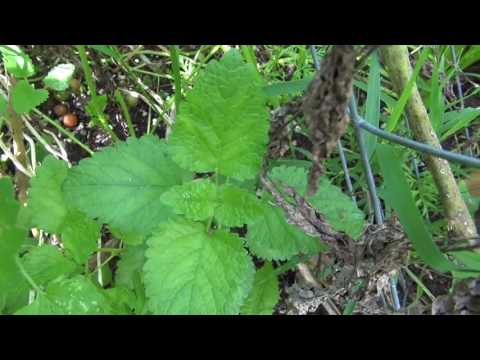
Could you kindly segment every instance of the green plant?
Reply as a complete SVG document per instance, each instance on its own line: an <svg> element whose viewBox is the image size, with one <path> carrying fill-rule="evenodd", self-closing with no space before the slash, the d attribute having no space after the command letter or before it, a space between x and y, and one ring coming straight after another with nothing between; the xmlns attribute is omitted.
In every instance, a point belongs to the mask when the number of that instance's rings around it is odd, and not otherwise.
<svg viewBox="0 0 480 360"><path fill-rule="evenodd" d="M260 175L268 138L269 121L262 81L253 65L244 63L238 51L232 49L219 61L211 61L197 79L194 87L186 94L171 135L167 141L148 135L117 143L70 168L63 162L47 156L32 179L27 207L21 210L13 198L8 179L2 179L0 202L10 204L7 221L0 229L16 233L16 243L8 241L0 231L0 246L8 246L0 255L5 272L2 281L17 282L20 294L3 293L3 312L22 314L115 314L119 313L190 314L271 314L279 298L278 270L291 268L278 265L285 260L296 262L299 256L315 254L326 249L317 238L290 223L282 208L277 205L269 192L254 193ZM321 190L308 200L331 222L334 228L357 238L363 230L364 216L339 189L323 177ZM299 194L305 194L307 169L293 165L273 166L267 175L280 189L286 185L295 188ZM28 227L37 227L60 236L64 245L63 250L47 245L37 246L28 242L27 231ZM102 248L99 241L103 224L125 245L120 249ZM105 264L115 256L120 257L112 288L104 288ZM256 271L252 256L262 259L265 265ZM26 305L29 288L35 291L35 300ZM89 266L90 260L97 258L96 266ZM100 261L102 253L111 255ZM5 290L10 285L0 283Z"/></svg>

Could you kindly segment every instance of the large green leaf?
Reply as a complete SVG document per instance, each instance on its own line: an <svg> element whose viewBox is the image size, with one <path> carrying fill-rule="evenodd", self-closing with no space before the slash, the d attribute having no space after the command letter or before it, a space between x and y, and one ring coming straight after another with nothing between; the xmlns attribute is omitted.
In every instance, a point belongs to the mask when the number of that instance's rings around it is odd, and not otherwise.
<svg viewBox="0 0 480 360"><path fill-rule="evenodd" d="M46 101L48 97L48 91L44 89L36 89L25 80L20 80L14 87L11 94L12 100L12 106L15 112L18 114L26 113L32 110L39 105Z"/></svg>
<svg viewBox="0 0 480 360"><path fill-rule="evenodd" d="M253 288L241 309L241 315L272 315L275 306L279 300L279 288L277 275L273 267L271 262L267 262L261 269L256 272Z"/></svg>
<svg viewBox="0 0 480 360"><path fill-rule="evenodd" d="M100 224L89 218L83 213L65 202L64 197L61 191L61 187L67 176L68 172L68 167L64 162L55 159L49 155L38 169L36 175L32 179L29 194L28 209L31 216L31 225L38 227L51 233L61 234L65 249L77 262L82 263L87 260L88 256L97 248L97 240L100 235Z"/></svg>
<svg viewBox="0 0 480 360"><path fill-rule="evenodd" d="M259 171L268 140L268 113L265 103L265 98L255 68L250 64L245 64L237 50L231 50L219 61L213 61L209 63L206 69L198 78L193 89L186 94L186 99L182 106L169 141L170 146L174 160L187 169L198 172L206 172L215 171L222 175L233 177L240 180L254 178Z"/></svg>
<svg viewBox="0 0 480 360"><path fill-rule="evenodd" d="M187 218L198 221L205 220L213 216L217 219L220 224L227 226L240 226L260 215L262 210L258 199L247 191L234 185L222 185L218 187L207 179L198 179L183 185L175 186L161 196L161 200L166 204L172 206L177 214L184 214Z"/></svg>
<svg viewBox="0 0 480 360"><path fill-rule="evenodd" d="M446 258L441 252L434 242L424 223L419 211L414 201L404 173L401 167L402 163L391 145L382 144L377 147L377 153L384 180L385 189L383 193L386 201L396 212L405 231L409 239L412 243L419 257L427 264L438 271L444 272L461 269Z"/></svg>
<svg viewBox="0 0 480 360"><path fill-rule="evenodd" d="M144 265L145 261L145 255L146 247L144 244L137 246L127 246L121 254L116 273L115 274L115 280L116 284L125 286L130 289L134 289L135 285L134 281L134 277L136 273L140 274Z"/></svg>
<svg viewBox="0 0 480 360"><path fill-rule="evenodd" d="M0 45L0 52L2 53L3 61L5 67L8 73L18 78L22 78L29 77L35 74L35 69L33 64L28 55L25 54L21 48L16 45Z"/></svg>
<svg viewBox="0 0 480 360"><path fill-rule="evenodd" d="M321 244L318 238L307 235L299 228L286 222L283 209L279 207L274 207L264 200L262 203L263 213L260 217L253 221L248 223L247 244L256 256L269 260L284 260L301 253L306 254L312 254L317 253L325 249Z"/></svg>
<svg viewBox="0 0 480 360"><path fill-rule="evenodd" d="M69 275L77 269L77 265L75 263L63 256L58 248L52 245L44 245L32 248L27 254L22 257L22 262L25 269L37 285L43 285L64 275Z"/></svg>
<svg viewBox="0 0 480 360"><path fill-rule="evenodd" d="M159 201L161 195L172 186L180 184L187 178L188 174L180 168L167 157L165 144L154 136L145 136L140 139L131 139L94 154L91 158L82 160L79 165L71 169L63 185L63 192L67 201L93 218L97 218L123 233L148 235L159 223L166 220L172 213L170 208Z"/></svg>
<svg viewBox="0 0 480 360"><path fill-rule="evenodd" d="M29 195L28 206L31 210L32 218L32 225L38 227L51 233L59 233L68 215L68 210L64 202L61 190L61 186L67 175L68 171L68 167L66 163L56 159L51 155L46 157L41 166L37 168L36 174L31 180L31 185L29 191Z"/></svg>
<svg viewBox="0 0 480 360"><path fill-rule="evenodd" d="M45 294L41 295L31 304L16 313L18 315L95 315L110 314L111 308L108 299L93 283L83 276L78 275L69 279L61 278L54 281L49 284Z"/></svg>
<svg viewBox="0 0 480 360"><path fill-rule="evenodd" d="M154 234L148 241L147 258L144 268L145 285L150 308L155 314L238 314L242 305L252 286L254 278L254 265L243 246L243 242L238 236L222 230L218 230L212 234L207 234L204 225L200 223L193 223L182 219L178 219L161 225L160 231Z"/></svg>
<svg viewBox="0 0 480 360"><path fill-rule="evenodd" d="M20 208L20 204L15 199L13 186L10 178L0 178L0 303L5 302L7 297L14 292L16 288L21 287L24 282L23 278L16 263L18 252L27 234L27 229L18 225L17 219Z"/></svg>
<svg viewBox="0 0 480 360"><path fill-rule="evenodd" d="M307 200L323 215L327 221L335 230L347 233L351 238L356 239L361 235L364 227L364 221L365 215L352 201L350 197L343 193L341 189L334 185L325 177L320 177L317 193L311 197L307 197ZM300 195L305 196L307 183L307 170L304 168L289 166L280 166L275 168L271 171L270 175L273 180L295 188Z"/></svg>

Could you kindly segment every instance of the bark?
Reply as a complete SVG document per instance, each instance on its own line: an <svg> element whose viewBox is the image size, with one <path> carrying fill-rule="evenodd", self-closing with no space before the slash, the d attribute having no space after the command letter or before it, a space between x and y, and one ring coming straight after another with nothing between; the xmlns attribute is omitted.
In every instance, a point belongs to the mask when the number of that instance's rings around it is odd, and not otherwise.
<svg viewBox="0 0 480 360"><path fill-rule="evenodd" d="M473 220L464 201L448 162L443 159L434 157L430 155L423 155L426 164L434 179L435 184L439 192L442 204L448 225L449 232L455 237L462 238L469 238L477 236L477 231ZM406 105L406 110L415 139L424 143L440 148L441 146L437 136L434 130L416 84L414 83L411 96ZM412 74L412 68L409 59L409 55L407 47L403 45L395 45L393 46L386 46L381 50L384 63L387 67L387 71L393 84L396 93L400 96Z"/></svg>

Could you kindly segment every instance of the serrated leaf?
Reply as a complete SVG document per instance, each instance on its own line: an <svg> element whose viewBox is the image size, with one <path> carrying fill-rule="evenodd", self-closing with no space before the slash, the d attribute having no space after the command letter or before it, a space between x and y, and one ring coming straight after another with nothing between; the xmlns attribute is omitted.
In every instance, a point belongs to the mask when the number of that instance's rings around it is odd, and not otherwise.
<svg viewBox="0 0 480 360"><path fill-rule="evenodd" d="M66 250L77 262L82 263L87 260L88 256L97 248L97 240L100 235L100 225L80 211L67 204L61 191L61 187L67 176L68 172L68 168L65 163L50 156L49 155L38 169L36 175L32 178L29 193L28 207L32 225L53 233L61 234L64 246Z"/></svg>
<svg viewBox="0 0 480 360"><path fill-rule="evenodd" d="M178 219L162 225L159 232L155 234L148 240L147 259L144 267L145 285L150 309L156 314L238 314L241 306L248 294L252 286L254 278L254 266L244 247L242 241L238 236L222 230L218 230L211 235L207 234L203 224L190 222L182 219Z"/></svg>
<svg viewBox="0 0 480 360"><path fill-rule="evenodd" d="M22 262L25 269L37 285L43 285L64 275L68 275L75 271L77 267L76 264L62 255L58 248L52 245L44 245L32 248L27 254L22 257Z"/></svg>
<svg viewBox="0 0 480 360"><path fill-rule="evenodd" d="M215 210L215 216L220 224L231 227L237 226L241 226L246 223L251 222L262 216L263 210L261 203L256 197L256 196L243 189L233 185L222 185L219 190L218 204Z"/></svg>
<svg viewBox="0 0 480 360"><path fill-rule="evenodd" d="M83 264L97 248L97 241L100 237L101 225L98 223L90 219L83 213L77 210L69 210L69 218L62 227L62 239L66 252L72 256L79 264Z"/></svg>
<svg viewBox="0 0 480 360"><path fill-rule="evenodd" d="M105 295L88 280L83 276L79 275L69 279L62 278L50 283L46 291L45 295L39 297L33 303L19 311L16 315L94 315L109 314L111 309L109 302Z"/></svg>
<svg viewBox="0 0 480 360"><path fill-rule="evenodd" d="M135 289L134 278L136 272L141 273L143 267L145 262L145 257L146 245L141 245L139 246L127 246L121 254L116 273L115 274L115 279L116 285L122 285L130 289Z"/></svg>
<svg viewBox="0 0 480 360"><path fill-rule="evenodd" d="M71 79L75 70L75 65L68 63L66 64L60 64L51 69L47 75L43 80L45 86L55 90L60 91L66 90L69 86L69 82Z"/></svg>
<svg viewBox="0 0 480 360"><path fill-rule="evenodd" d="M313 197L307 197L308 202L312 205L324 216L327 221L335 230L344 232L354 239L358 238L363 231L364 223L364 214L352 201L350 197L343 193L341 189L334 185L325 177L321 177L319 180L318 192ZM275 181L293 187L300 195L305 196L307 183L307 170L304 168L289 166L280 166L273 169L270 173L270 177Z"/></svg>
<svg viewBox="0 0 480 360"><path fill-rule="evenodd" d="M205 220L214 215L214 211L216 206L217 190L216 186L209 179L198 179L182 185L174 186L162 195L160 199L163 203L172 207L176 214L184 214L187 218L198 221Z"/></svg>
<svg viewBox="0 0 480 360"><path fill-rule="evenodd" d="M6 297L13 292L24 283L24 279L20 272L16 262L18 252L27 233L27 229L17 225L17 221L20 204L14 199L14 189L10 178L0 178L0 275L0 297Z"/></svg>
<svg viewBox="0 0 480 360"><path fill-rule="evenodd" d="M20 80L14 87L11 94L12 107L17 114L21 114L26 113L32 110L39 105L46 101L48 97L48 91L44 89L36 89L25 80Z"/></svg>
<svg viewBox="0 0 480 360"><path fill-rule="evenodd" d="M165 144L154 136L145 136L140 139L131 139L94 154L91 158L82 160L79 165L71 169L63 185L63 192L66 200L73 205L93 218L97 218L101 221L122 232L129 234L140 234L147 235L160 223L168 218L173 213L170 208L159 201L160 196L171 187L182 183L189 174L181 169L167 157Z"/></svg>
<svg viewBox="0 0 480 360"><path fill-rule="evenodd" d="M318 238L309 236L296 226L287 223L285 219L285 215L282 208L278 207L274 207L264 200L262 203L263 213L258 219L248 224L248 230L246 239L249 247L256 256L269 260L284 260L301 253L306 254L311 254L318 253L326 248L320 242Z"/></svg>
<svg viewBox="0 0 480 360"><path fill-rule="evenodd" d="M271 262L267 262L261 269L256 272L253 288L241 309L241 315L272 315L274 308L279 300L279 289L277 276Z"/></svg>
<svg viewBox="0 0 480 360"><path fill-rule="evenodd" d="M35 69L33 64L31 60L28 55L24 53L22 49L16 45L0 45L0 51L2 54L4 65L8 73L18 78L22 78L29 77L35 74Z"/></svg>
<svg viewBox="0 0 480 360"><path fill-rule="evenodd" d="M161 201L173 208L176 214L184 215L188 218L193 220L200 221L205 220L213 216L217 219L220 224L231 227L236 226L240 226L253 219L261 215L262 210L258 199L247 191L234 185L222 185L218 187L207 179L199 179L179 186L175 186L161 196Z"/></svg>
<svg viewBox="0 0 480 360"><path fill-rule="evenodd" d="M46 157L41 166L37 168L36 174L31 180L31 185L29 191L29 195L28 206L31 210L32 220L32 225L37 226L46 231L52 233L59 233L68 213L68 211L63 199L63 195L61 192L61 186L67 175L68 171L68 167L66 163L56 159L52 156Z"/></svg>
<svg viewBox="0 0 480 360"><path fill-rule="evenodd" d="M186 100L182 104L182 110L178 116L172 133L169 139L169 143L174 160L182 167L198 172L206 172L215 171L220 174L242 180L252 178L256 176L260 167L268 139L268 113L265 103L265 98L255 68L249 64L244 63L238 51L232 49L219 61L212 61L208 64L206 69L198 78L193 89L186 94Z"/></svg>

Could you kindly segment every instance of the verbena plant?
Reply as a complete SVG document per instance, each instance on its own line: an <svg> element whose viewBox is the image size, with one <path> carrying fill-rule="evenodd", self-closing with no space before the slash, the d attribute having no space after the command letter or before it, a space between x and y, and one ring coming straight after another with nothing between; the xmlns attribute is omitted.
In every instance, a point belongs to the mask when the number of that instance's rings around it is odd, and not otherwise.
<svg viewBox="0 0 480 360"><path fill-rule="evenodd" d="M277 205L270 193L256 189L268 141L269 119L264 84L253 65L245 64L237 50L231 50L219 61L210 61L183 101L171 134L166 141L148 134L138 139L132 138L96 153L69 169L66 163L48 156L31 179L28 204L24 208L15 200L11 179L0 178L0 307L4 313L35 314L271 314L279 298L278 278L280 262L326 250L318 239L305 233L298 227L289 223L283 209ZM354 239L360 236L364 223L364 215L339 188L322 177L318 192L308 199L336 230L345 232ZM308 169L290 164L269 168L268 177L279 185L289 185L305 196ZM63 250L51 245L37 245L26 235L32 226L61 237ZM121 249L101 248L102 225L124 243ZM108 278L108 262L117 254L120 258L113 280ZM92 268L89 263L95 253L113 254ZM263 267L257 270L253 258L263 259Z"/></svg>

